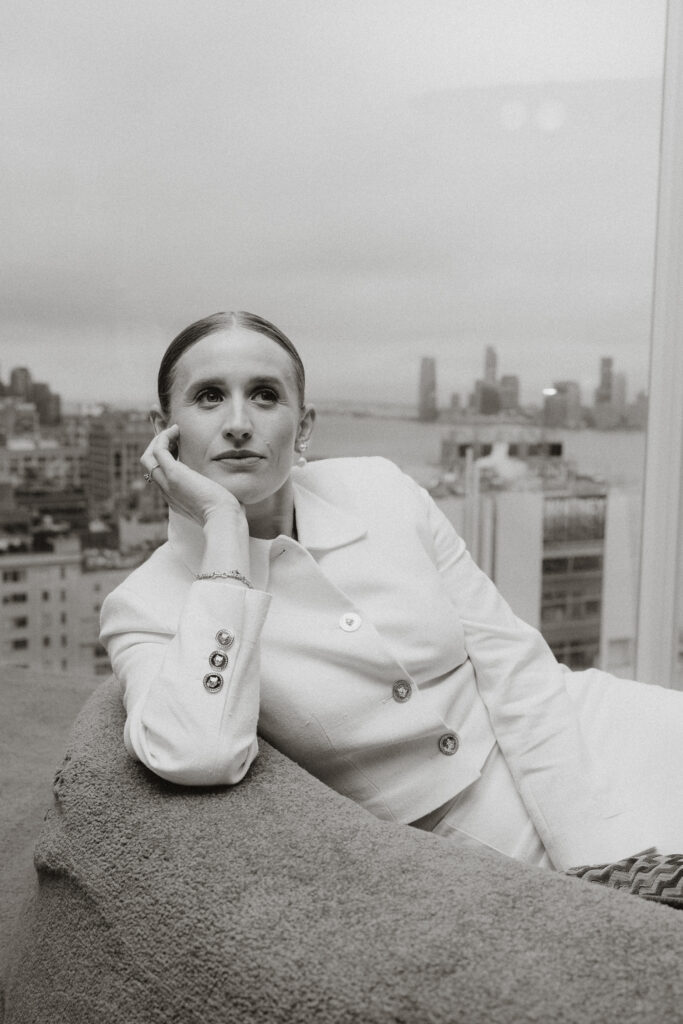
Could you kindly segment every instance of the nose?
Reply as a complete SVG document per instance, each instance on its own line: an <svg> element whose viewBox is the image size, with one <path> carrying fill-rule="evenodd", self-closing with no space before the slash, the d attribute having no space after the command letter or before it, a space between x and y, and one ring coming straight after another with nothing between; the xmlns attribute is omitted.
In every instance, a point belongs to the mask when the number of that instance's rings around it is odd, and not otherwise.
<svg viewBox="0 0 683 1024"><path fill-rule="evenodd" d="M243 441L247 440L253 435L253 428L247 403L239 398L233 398L233 400L225 403L225 416L222 427L222 433L225 438Z"/></svg>

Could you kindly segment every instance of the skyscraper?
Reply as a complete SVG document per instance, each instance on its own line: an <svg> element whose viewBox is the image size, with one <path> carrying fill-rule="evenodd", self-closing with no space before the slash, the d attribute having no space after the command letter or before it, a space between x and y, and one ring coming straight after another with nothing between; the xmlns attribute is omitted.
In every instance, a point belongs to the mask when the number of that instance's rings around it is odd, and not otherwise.
<svg viewBox="0 0 683 1024"><path fill-rule="evenodd" d="M544 425L548 426L576 428L581 425L581 395L579 383L572 381L556 381L545 397L543 416Z"/></svg>
<svg viewBox="0 0 683 1024"><path fill-rule="evenodd" d="M421 363L418 402L418 418L422 421L432 421L436 419L438 414L436 399L436 363L434 357L423 357Z"/></svg>
<svg viewBox="0 0 683 1024"><path fill-rule="evenodd" d="M622 374L614 374L613 369L613 359L609 357L603 357L600 362L600 382L595 391L595 399L593 413L594 426L598 429L614 429L620 425L625 416L626 394L626 377Z"/></svg>
<svg viewBox="0 0 683 1024"><path fill-rule="evenodd" d="M497 383L497 354L494 346L487 346L485 351L484 370L484 384L490 387L495 387Z"/></svg>
<svg viewBox="0 0 683 1024"><path fill-rule="evenodd" d="M600 382L598 387L595 391L595 405L611 404L613 399L613 359L610 357L602 357L600 363Z"/></svg>
<svg viewBox="0 0 683 1024"><path fill-rule="evenodd" d="M11 371L10 380L10 393L14 396L29 400L32 384L32 380L30 372L26 367L16 367Z"/></svg>
<svg viewBox="0 0 683 1024"><path fill-rule="evenodd" d="M519 409L519 377L516 375L504 375L501 379L499 387L500 403L501 410L506 411L513 411Z"/></svg>
<svg viewBox="0 0 683 1024"><path fill-rule="evenodd" d="M616 415L621 422L624 418L626 413L627 397L627 379L625 373L615 373L613 381L613 385L612 402Z"/></svg>

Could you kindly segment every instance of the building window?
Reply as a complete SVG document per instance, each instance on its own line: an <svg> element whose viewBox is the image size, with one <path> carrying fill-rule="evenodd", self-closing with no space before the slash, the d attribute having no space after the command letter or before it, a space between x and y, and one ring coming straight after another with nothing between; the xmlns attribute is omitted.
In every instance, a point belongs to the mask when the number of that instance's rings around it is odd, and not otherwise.
<svg viewBox="0 0 683 1024"><path fill-rule="evenodd" d="M26 574L24 570L4 570L2 574L3 582L21 582L25 580Z"/></svg>
<svg viewBox="0 0 683 1024"><path fill-rule="evenodd" d="M602 568L602 557L598 555L585 555L583 556L574 556L572 563L572 570L575 572L600 571Z"/></svg>
<svg viewBox="0 0 683 1024"><path fill-rule="evenodd" d="M23 650L28 648L28 638L16 638L11 641L11 648L14 650Z"/></svg>
<svg viewBox="0 0 683 1024"><path fill-rule="evenodd" d="M61 637L61 645L62 647L66 647L68 643L68 641L67 636L63 635Z"/></svg>
<svg viewBox="0 0 683 1024"><path fill-rule="evenodd" d="M542 570L544 575L547 574L566 574L569 570L569 559L567 558L555 557L557 558L544 558Z"/></svg>
<svg viewBox="0 0 683 1024"><path fill-rule="evenodd" d="M67 623L67 613L65 612L61 612L60 615L60 623L63 625Z"/></svg>
<svg viewBox="0 0 683 1024"><path fill-rule="evenodd" d="M61 669L62 671L66 671L68 667L68 663L66 659L62 659L61 662Z"/></svg>
<svg viewBox="0 0 683 1024"><path fill-rule="evenodd" d="M551 650L559 662L574 670L580 670L590 668L596 664L599 653L599 637L593 636L580 639L572 639L565 641L550 643Z"/></svg>
<svg viewBox="0 0 683 1024"><path fill-rule="evenodd" d="M65 579L66 577L66 569L63 565L60 568L60 579Z"/></svg>
<svg viewBox="0 0 683 1024"><path fill-rule="evenodd" d="M50 636L44 636L42 642L44 647L49 647L51 644L51 640Z"/></svg>
<svg viewBox="0 0 683 1024"><path fill-rule="evenodd" d="M23 628L27 627L28 623L28 616L20 616L13 618L12 622L13 628Z"/></svg>
<svg viewBox="0 0 683 1024"><path fill-rule="evenodd" d="M46 602L50 600L50 592L48 591L43 591L41 595L42 602Z"/></svg>
<svg viewBox="0 0 683 1024"><path fill-rule="evenodd" d="M11 594L7 594L3 596L2 601L3 605L11 604L27 603L27 593L13 593Z"/></svg>
<svg viewBox="0 0 683 1024"><path fill-rule="evenodd" d="M67 599L67 593L65 590L61 590L60 593L60 600L62 601L66 601Z"/></svg>

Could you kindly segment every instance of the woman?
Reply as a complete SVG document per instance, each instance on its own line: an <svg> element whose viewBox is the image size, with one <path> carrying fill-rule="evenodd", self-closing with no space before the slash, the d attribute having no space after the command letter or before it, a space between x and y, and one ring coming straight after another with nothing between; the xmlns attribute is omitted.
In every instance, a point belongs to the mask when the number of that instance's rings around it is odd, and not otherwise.
<svg viewBox="0 0 683 1024"><path fill-rule="evenodd" d="M619 794L617 774L595 764L566 684L567 670L558 664L539 633L517 619L425 491L383 458L338 459L291 467L310 440L316 414L304 399L304 370L293 344L273 325L248 313L215 314L188 327L170 344L159 370L159 404L152 412L155 436L141 459L147 480L160 488L170 506L169 540L106 599L102 611L102 639L123 689L127 715L124 740L130 752L164 779L187 785L236 784L257 755L257 731L308 770L379 817L434 830L464 843L479 842L526 862L562 868L623 858L654 840Z"/></svg>

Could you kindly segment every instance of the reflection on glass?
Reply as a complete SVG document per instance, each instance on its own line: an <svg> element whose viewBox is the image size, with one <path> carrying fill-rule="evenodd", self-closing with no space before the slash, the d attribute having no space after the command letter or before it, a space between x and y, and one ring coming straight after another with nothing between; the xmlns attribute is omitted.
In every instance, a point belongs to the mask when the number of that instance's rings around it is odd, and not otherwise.
<svg viewBox="0 0 683 1024"><path fill-rule="evenodd" d="M400 400L407 367L386 367L387 380L396 380L395 398L322 401L315 446L319 456L381 454L393 459L427 487L465 538L473 554L520 615L541 629L557 657L573 668L600 667L620 676L633 676L643 468L663 50L663 4L657 4L657 32L642 44L658 55L639 78L621 68L611 78L595 67L575 70L564 79L520 74L518 80L436 89L415 98L407 115L415 146L404 161L414 172L414 188L402 197L426 212L425 228L434 226L430 293L441 301L442 332L413 327L411 367L414 406ZM487 33L493 51L506 54L505 30L488 7ZM528 34L529 66L537 67L544 34ZM377 349L388 357L402 348L397 335L381 339ZM572 40L562 58L559 32L553 44L559 65L572 63ZM428 197L441 206L438 227L434 221Z"/></svg>

